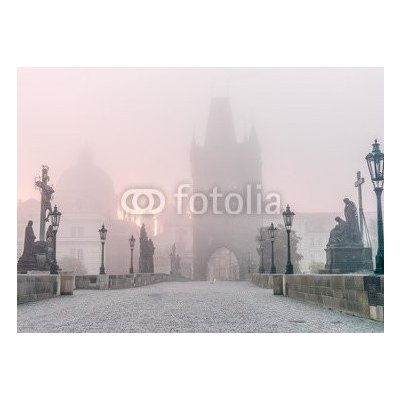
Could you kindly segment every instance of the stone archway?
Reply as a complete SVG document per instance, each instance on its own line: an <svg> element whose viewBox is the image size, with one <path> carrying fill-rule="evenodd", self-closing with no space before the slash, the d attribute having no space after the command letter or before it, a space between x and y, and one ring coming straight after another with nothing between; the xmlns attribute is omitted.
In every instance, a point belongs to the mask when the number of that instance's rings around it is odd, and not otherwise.
<svg viewBox="0 0 400 400"><path fill-rule="evenodd" d="M236 256L232 251L225 247L222 247L215 250L210 257L207 264L207 279L211 281L215 280L219 281L224 280L239 280L239 264L238 260Z"/></svg>

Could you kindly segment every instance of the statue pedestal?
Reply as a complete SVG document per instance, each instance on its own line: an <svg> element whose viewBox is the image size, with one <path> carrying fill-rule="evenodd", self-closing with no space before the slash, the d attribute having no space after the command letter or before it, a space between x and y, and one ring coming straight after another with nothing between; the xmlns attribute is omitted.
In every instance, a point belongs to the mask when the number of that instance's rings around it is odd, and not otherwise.
<svg viewBox="0 0 400 400"><path fill-rule="evenodd" d="M34 255L26 257L22 256L19 259L17 265L17 273L24 274L32 271L39 272L37 271L50 272L50 267L48 261L48 248L46 242L42 241L38 241L34 243Z"/></svg>
<svg viewBox="0 0 400 400"><path fill-rule="evenodd" d="M340 274L362 272L373 272L372 252L372 248L360 247L331 247L325 249L326 253L326 261L325 268L319 273L332 274L338 273Z"/></svg>
<svg viewBox="0 0 400 400"><path fill-rule="evenodd" d="M37 271L38 269L38 265L35 257L25 258L21 257L18 261L17 266L17 273L20 274L25 274L29 271Z"/></svg>

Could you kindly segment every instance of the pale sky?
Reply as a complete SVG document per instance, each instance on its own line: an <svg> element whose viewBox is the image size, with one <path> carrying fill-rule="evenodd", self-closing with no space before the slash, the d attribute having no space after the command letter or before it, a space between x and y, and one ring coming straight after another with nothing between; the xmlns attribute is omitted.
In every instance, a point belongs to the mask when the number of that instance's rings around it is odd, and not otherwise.
<svg viewBox="0 0 400 400"><path fill-rule="evenodd" d="M34 176L39 175L42 163L49 165L51 180L57 193L57 179L63 171L74 164L81 149L86 145L92 148L95 162L109 174L118 193L131 186L145 185L163 189L170 193L180 182L190 182L189 152L193 134L199 143L203 143L210 100L212 96L229 96L232 105L237 139L241 140L253 123L256 129L262 149L264 191L280 193L284 202L289 202L296 212L342 211L343 207L342 199L347 196L356 201L357 195L354 185L357 169L367 179L364 188L364 208L368 211L375 211L375 199L365 160L375 137L383 144L383 68L124 68L22 68L18 74L18 198L23 200L40 195L34 188Z"/></svg>

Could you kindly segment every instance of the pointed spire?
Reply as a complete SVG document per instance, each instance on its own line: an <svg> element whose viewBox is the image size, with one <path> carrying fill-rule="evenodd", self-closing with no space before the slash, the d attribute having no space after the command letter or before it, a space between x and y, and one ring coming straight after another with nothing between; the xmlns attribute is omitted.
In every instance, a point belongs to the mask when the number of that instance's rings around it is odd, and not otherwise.
<svg viewBox="0 0 400 400"><path fill-rule="evenodd" d="M259 148L259 143L258 136L255 129L254 124L252 124L251 127L248 142L253 145L258 148Z"/></svg>
<svg viewBox="0 0 400 400"><path fill-rule="evenodd" d="M89 146L85 145L87 146L83 147L78 156L78 163L81 164L93 164L93 154L92 150Z"/></svg>
<svg viewBox="0 0 400 400"><path fill-rule="evenodd" d="M196 155L198 150L198 147L195 136L195 133L193 132L192 140L191 144L190 153L190 158L191 162L196 159Z"/></svg>
<svg viewBox="0 0 400 400"><path fill-rule="evenodd" d="M217 97L212 99L210 107L205 143L205 147L212 148L223 148L236 142L236 141L233 123L233 119L231 107L229 99L225 97Z"/></svg>
<svg viewBox="0 0 400 400"><path fill-rule="evenodd" d="M144 240L147 239L147 233L145 228L145 224L143 222L140 229L140 240Z"/></svg>
<svg viewBox="0 0 400 400"><path fill-rule="evenodd" d="M193 149L197 147L197 143L196 141L195 134L193 133L191 145L191 149Z"/></svg>

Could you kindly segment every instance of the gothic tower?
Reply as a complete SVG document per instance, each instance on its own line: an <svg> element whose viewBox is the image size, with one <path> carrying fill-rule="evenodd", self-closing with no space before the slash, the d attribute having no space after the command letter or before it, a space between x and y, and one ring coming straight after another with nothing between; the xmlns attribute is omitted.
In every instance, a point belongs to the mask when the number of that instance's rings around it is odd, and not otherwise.
<svg viewBox="0 0 400 400"><path fill-rule="evenodd" d="M232 271L227 272L227 279L244 279L248 266L249 255L256 260L256 247L255 238L258 228L261 224L261 214L257 215L256 210L257 194L262 197L261 180L261 153L256 133L253 127L247 139L240 143L236 140L231 106L228 98L215 98L211 101L204 145L200 146L193 141L191 152L191 162L194 193L202 192L208 197L215 186L223 196L217 200L217 210L222 213L216 214L209 203L208 212L204 215L193 215L193 279L202 280L210 279L210 259L215 259L216 252L226 251L229 257L233 256L237 262L232 264ZM233 192L241 195L244 200L241 214L230 214L226 212L225 204L226 195ZM235 198L231 198L230 209L237 210L239 205Z"/></svg>

